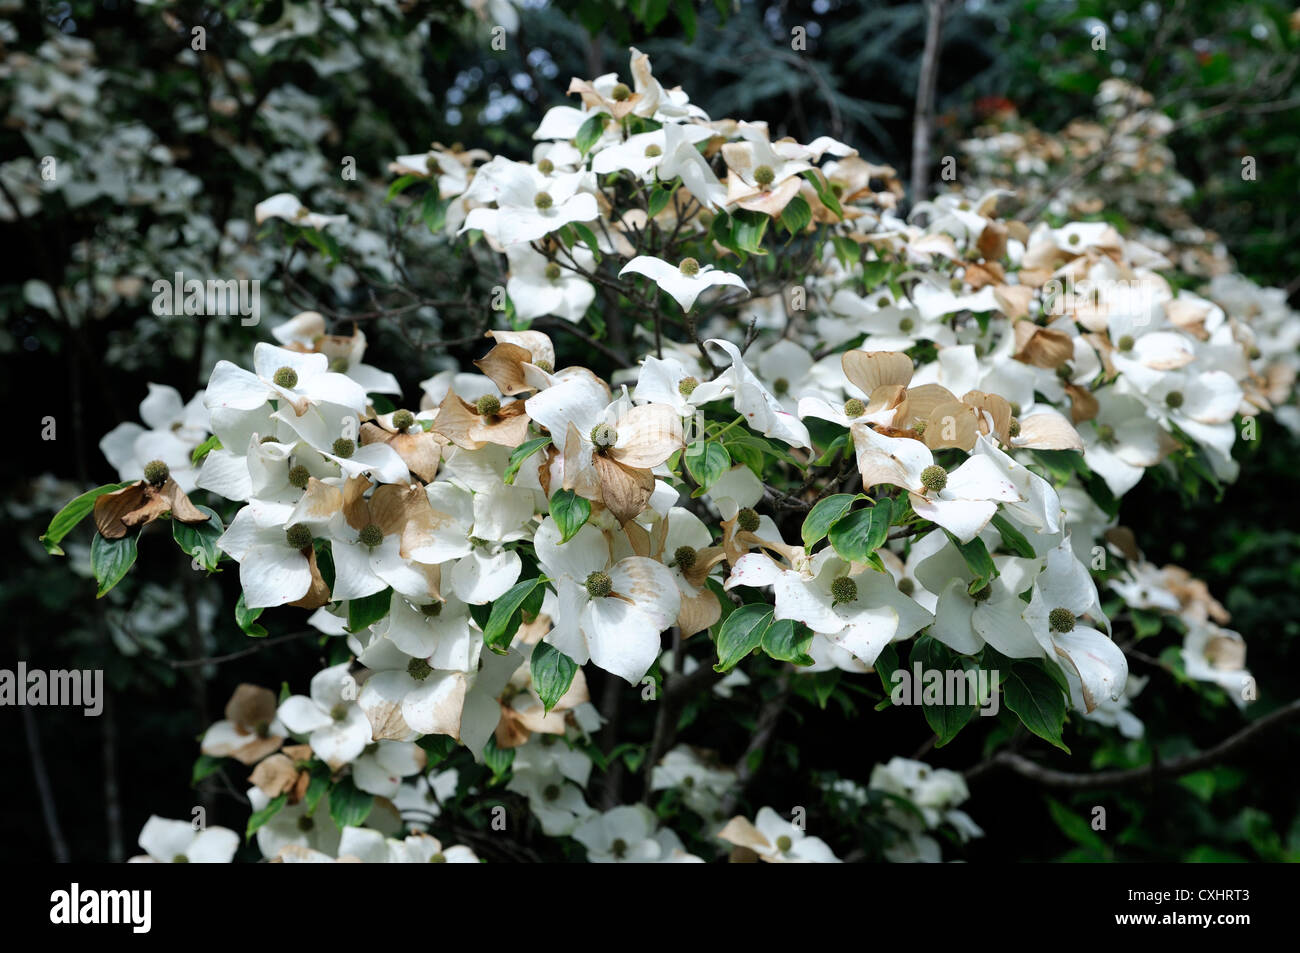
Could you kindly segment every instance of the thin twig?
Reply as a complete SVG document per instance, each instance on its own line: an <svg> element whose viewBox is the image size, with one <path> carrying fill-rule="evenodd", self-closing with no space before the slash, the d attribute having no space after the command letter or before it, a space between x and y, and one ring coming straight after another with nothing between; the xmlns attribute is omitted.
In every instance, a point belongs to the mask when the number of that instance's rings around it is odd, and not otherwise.
<svg viewBox="0 0 1300 953"><path fill-rule="evenodd" d="M993 767L1006 767L1024 777L1047 786L1079 790L1117 786L1182 775L1219 762L1262 734L1300 714L1300 698L1251 723L1213 747L1204 751L1163 762L1154 759L1151 764L1133 768L1084 773L1071 773L1044 767L1021 755L1005 751L967 771L966 776L968 781L980 776Z"/></svg>

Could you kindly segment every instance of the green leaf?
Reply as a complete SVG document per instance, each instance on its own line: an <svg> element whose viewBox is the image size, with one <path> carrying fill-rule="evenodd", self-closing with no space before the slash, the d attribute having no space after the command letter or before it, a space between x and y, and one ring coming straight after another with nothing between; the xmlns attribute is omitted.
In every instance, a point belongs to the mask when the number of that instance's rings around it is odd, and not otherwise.
<svg viewBox="0 0 1300 953"><path fill-rule="evenodd" d="M599 248L599 244L593 231L586 224L574 222L571 226L580 239L587 247L592 254L595 262L599 263L602 257Z"/></svg>
<svg viewBox="0 0 1300 953"><path fill-rule="evenodd" d="M834 235L831 240L837 258L845 269L849 269L861 259L862 247L846 236Z"/></svg>
<svg viewBox="0 0 1300 953"><path fill-rule="evenodd" d="M246 828L246 840L250 840L257 830L263 826L277 813L282 809L287 801L287 795L282 794L269 802L262 810L255 812L249 817Z"/></svg>
<svg viewBox="0 0 1300 953"><path fill-rule="evenodd" d="M210 572L217 568L221 553L216 544L217 539L223 534L224 528L219 515L209 507L200 505L196 508L210 515L209 521L201 524L187 524L176 520L172 520L172 531L174 539L181 549L194 559L200 561L204 569Z"/></svg>
<svg viewBox="0 0 1300 953"><path fill-rule="evenodd" d="M849 434L840 434L831 441L826 450L819 458L813 461L813 465L819 467L826 466L839 456L840 453L848 446L849 438ZM811 417L807 419L815 419Z"/></svg>
<svg viewBox="0 0 1300 953"><path fill-rule="evenodd" d="M393 591L389 586L377 593L348 601L347 607L349 632L358 633L385 617L390 610Z"/></svg>
<svg viewBox="0 0 1300 953"><path fill-rule="evenodd" d="M813 675L813 688L819 707L824 710L840 681L841 673L840 669L830 669L832 670L818 672Z"/></svg>
<svg viewBox="0 0 1300 953"><path fill-rule="evenodd" d="M664 188L657 184L651 191L647 201L647 211L648 217L653 218L659 214L668 204L671 198L673 190Z"/></svg>
<svg viewBox="0 0 1300 953"><path fill-rule="evenodd" d="M483 762L492 772L491 784L497 782L509 769L513 762L516 752L515 748L499 748L493 735L488 741L483 750Z"/></svg>
<svg viewBox="0 0 1300 953"><path fill-rule="evenodd" d="M390 202L399 194L411 185L417 182L426 181L426 177L414 174L405 174L393 182L389 187L385 201Z"/></svg>
<svg viewBox="0 0 1300 953"><path fill-rule="evenodd" d="M197 465L213 450L223 449L220 439L214 434L194 449L191 460L193 464Z"/></svg>
<svg viewBox="0 0 1300 953"><path fill-rule="evenodd" d="M890 643L881 650L873 666L881 682L887 696L892 693L894 685L892 677L894 671L898 669L900 662L899 653L894 644ZM886 707L890 699L886 698L885 702Z"/></svg>
<svg viewBox="0 0 1300 953"><path fill-rule="evenodd" d="M191 787L197 786L203 780L222 768L222 759L205 754L201 754L196 760L192 769Z"/></svg>
<svg viewBox="0 0 1300 953"><path fill-rule="evenodd" d="M534 649L531 661L531 669L533 685L544 705L544 710L548 713L569 689L579 666L569 657L545 642L539 642Z"/></svg>
<svg viewBox="0 0 1300 953"><path fill-rule="evenodd" d="M440 199L436 190L431 190L425 194L421 206L421 213L422 219L431 233L438 234L446 224L446 210L451 202Z"/></svg>
<svg viewBox="0 0 1300 953"><path fill-rule="evenodd" d="M91 545L91 568L98 585L97 598L101 598L121 581L137 559L137 540L135 535L128 535L116 540L108 539L97 533Z"/></svg>
<svg viewBox="0 0 1300 953"><path fill-rule="evenodd" d="M952 544L958 549L975 578L970 584L968 591L973 594L998 575L998 571L983 541L977 536L967 543L962 543L951 533L945 530Z"/></svg>
<svg viewBox="0 0 1300 953"><path fill-rule="evenodd" d="M771 219L763 213L740 209L731 215L730 239L733 246L740 251L752 254L767 254L762 246L763 237Z"/></svg>
<svg viewBox="0 0 1300 953"><path fill-rule="evenodd" d="M914 701L918 693L922 693L923 713L928 724L938 737L935 747L942 747L954 738L976 713L975 703L960 704L928 704L923 701L924 684L912 686ZM911 663L921 662L923 672L936 671L943 677L946 685L948 671L968 671L977 667L972 659L960 657L932 637L926 635L918 638L912 648ZM970 686L968 679L962 690L968 690Z"/></svg>
<svg viewBox="0 0 1300 953"><path fill-rule="evenodd" d="M738 608L728 617L719 630L717 642L718 663L714 666L715 672L726 672L761 645L764 634L773 621L773 607L763 604L752 604Z"/></svg>
<svg viewBox="0 0 1300 953"><path fill-rule="evenodd" d="M304 805L307 813L312 815L321 799L329 790L331 778L329 767L322 762L314 762L311 767L309 784L303 798Z"/></svg>
<svg viewBox="0 0 1300 953"><path fill-rule="evenodd" d="M491 648L501 647L502 653L509 644L519 626L525 601L543 581L543 577L538 576L520 581L513 586L492 605L491 611L483 630L485 643Z"/></svg>
<svg viewBox="0 0 1300 953"><path fill-rule="evenodd" d="M1068 753L1069 749L1061 740L1066 708L1065 694L1058 683L1044 669L1044 663L1037 660L1018 660L1012 664L1003 681L1001 688L1006 707L1016 714L1028 730Z"/></svg>
<svg viewBox="0 0 1300 953"><path fill-rule="evenodd" d="M812 220L812 212L809 203L801 196L795 195L780 214L780 224L793 236L801 232Z"/></svg>
<svg viewBox="0 0 1300 953"><path fill-rule="evenodd" d="M528 441L518 447L513 451L503 474L503 482L512 485L515 477L524 460L551 442L551 436L542 436Z"/></svg>
<svg viewBox="0 0 1300 953"><path fill-rule="evenodd" d="M561 543L567 542L575 536L590 517L591 507L589 500L578 496L571 490L557 490L552 496L549 504L551 517L554 519L562 534Z"/></svg>
<svg viewBox="0 0 1300 953"><path fill-rule="evenodd" d="M602 135L609 116L604 113L599 113L585 120L575 136L574 143L584 157Z"/></svg>
<svg viewBox="0 0 1300 953"><path fill-rule="evenodd" d="M817 502L804 520L801 532L805 549L809 549L826 536L832 526L848 512L859 496L852 494L834 494Z"/></svg>
<svg viewBox="0 0 1300 953"><path fill-rule="evenodd" d="M1003 545L1018 556L1025 558L1035 558L1035 552L1032 546L1024 535L1001 513L997 513L992 518L992 523L998 531L1001 537Z"/></svg>
<svg viewBox="0 0 1300 953"><path fill-rule="evenodd" d="M885 542L891 521L892 509L888 502L882 501L875 505L854 511L842 517L830 526L828 534L831 545L841 557L852 562L866 563L872 554Z"/></svg>
<svg viewBox="0 0 1300 953"><path fill-rule="evenodd" d="M1072 841L1104 857L1109 856L1110 849L1106 843L1091 826L1087 819L1054 799L1047 798L1049 811L1058 828Z"/></svg>
<svg viewBox="0 0 1300 953"><path fill-rule="evenodd" d="M684 457L686 468L699 486L699 490L695 495L705 492L730 469L731 459L725 447L718 443L697 440L687 447Z"/></svg>
<svg viewBox="0 0 1300 953"><path fill-rule="evenodd" d="M58 543L83 519L92 512L95 500L100 496L130 486L134 480L121 483L104 485L91 490L73 499L53 517L45 533L39 538L50 555L65 555Z"/></svg>
<svg viewBox="0 0 1300 953"><path fill-rule="evenodd" d="M334 786L330 791L329 806L330 815L339 829L351 826L360 826L370 814L373 807L374 799L373 795L362 791L356 787L351 778L345 778Z"/></svg>
<svg viewBox="0 0 1300 953"><path fill-rule="evenodd" d="M812 184L821 202L833 213L843 220L843 210L828 181L820 170L810 169L800 174Z"/></svg>
<svg viewBox="0 0 1300 953"><path fill-rule="evenodd" d="M807 652L813 634L810 628L793 620L775 620L763 633L761 639L761 647L768 656L777 660L790 662L796 665L811 665L815 662Z"/></svg>
<svg viewBox="0 0 1300 953"><path fill-rule="evenodd" d="M256 638L263 638L267 636L268 632L262 625L255 624L255 620L263 613L263 608L250 609L246 606L244 593L240 592L235 609L235 616L238 627L247 635Z"/></svg>
<svg viewBox="0 0 1300 953"><path fill-rule="evenodd" d="M681 25L687 42L692 43L695 39L697 27L697 19L693 0L674 0L674 10Z"/></svg>

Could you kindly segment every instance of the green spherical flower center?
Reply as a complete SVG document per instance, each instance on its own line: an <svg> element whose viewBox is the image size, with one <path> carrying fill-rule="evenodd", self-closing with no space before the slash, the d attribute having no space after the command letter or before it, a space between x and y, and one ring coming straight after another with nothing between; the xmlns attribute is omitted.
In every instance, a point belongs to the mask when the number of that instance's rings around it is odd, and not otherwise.
<svg viewBox="0 0 1300 953"><path fill-rule="evenodd" d="M773 390L776 395L780 396L788 394L790 387L789 380L783 377L776 379L773 383Z"/></svg>
<svg viewBox="0 0 1300 953"><path fill-rule="evenodd" d="M645 149L643 154L647 157L654 158L662 155L662 148L656 144L650 144Z"/></svg>
<svg viewBox="0 0 1300 953"><path fill-rule="evenodd" d="M1184 396L1182 392L1177 390L1169 392L1166 396L1165 402L1168 407L1172 409L1176 409L1182 406L1184 402Z"/></svg>
<svg viewBox="0 0 1300 953"><path fill-rule="evenodd" d="M475 408L478 413L483 416L495 416L501 411L501 403L496 395L486 394L478 398L475 404Z"/></svg>
<svg viewBox="0 0 1300 953"><path fill-rule="evenodd" d="M1072 612L1065 608L1058 607L1051 610L1048 617L1050 631L1065 633L1072 631L1075 627L1076 617Z"/></svg>
<svg viewBox="0 0 1300 953"><path fill-rule="evenodd" d="M296 523L286 529L286 540L289 546L300 550L312 545L313 535L310 529L305 525L301 523Z"/></svg>
<svg viewBox="0 0 1300 953"><path fill-rule="evenodd" d="M618 83L613 88L610 95L613 100L617 102L623 102L627 100L631 97L632 93L631 89L624 83Z"/></svg>
<svg viewBox="0 0 1300 953"><path fill-rule="evenodd" d="M1013 417L1008 421L1008 433L1009 437L1014 438L1019 436L1021 432L1021 424L1019 420Z"/></svg>
<svg viewBox="0 0 1300 953"><path fill-rule="evenodd" d="M777 838L776 847L781 852L788 852L792 846L792 839L787 835L782 835Z"/></svg>
<svg viewBox="0 0 1300 953"><path fill-rule="evenodd" d="M443 609L443 603L437 601L420 606L421 613L427 617L439 617Z"/></svg>
<svg viewBox="0 0 1300 953"><path fill-rule="evenodd" d="M314 821L311 817L304 815L298 819L296 826L302 833L310 832L314 827Z"/></svg>
<svg viewBox="0 0 1300 953"><path fill-rule="evenodd" d="M765 189L773 183L775 178L775 171L769 166L765 165L761 165L754 170L754 179L757 185Z"/></svg>
<svg viewBox="0 0 1300 953"><path fill-rule="evenodd" d="M144 466L144 477L146 481L155 486L160 486L166 482L171 474L168 465L164 462L160 460L152 460Z"/></svg>
<svg viewBox="0 0 1300 953"><path fill-rule="evenodd" d="M852 603L858 600L858 587L856 581L846 575L834 579L830 587L834 602L838 604Z"/></svg>
<svg viewBox="0 0 1300 953"><path fill-rule="evenodd" d="M626 856L628 846L625 840L618 838L612 842L610 850L613 856L620 859Z"/></svg>
<svg viewBox="0 0 1300 953"><path fill-rule="evenodd" d="M545 787L542 792L544 800L549 801L554 801L558 799L561 793L558 785L554 784L550 784Z"/></svg>
<svg viewBox="0 0 1300 953"><path fill-rule="evenodd" d="M936 464L932 464L923 469L920 476L921 482L926 489L932 492L940 492L946 487L948 480L948 473L943 467Z"/></svg>
<svg viewBox="0 0 1300 953"><path fill-rule="evenodd" d="M689 397L696 389L699 385L700 381L695 376L687 376L680 381L678 385L679 394L684 397Z"/></svg>
<svg viewBox="0 0 1300 953"><path fill-rule="evenodd" d="M562 271L561 266L554 262L549 262L544 269L544 273L546 278L551 281L556 281L561 277Z"/></svg>
<svg viewBox="0 0 1300 953"><path fill-rule="evenodd" d="M554 368L551 362L543 359L535 361L534 364L538 369L548 374L553 372Z"/></svg>
<svg viewBox="0 0 1300 953"><path fill-rule="evenodd" d="M383 541L384 535L382 529L376 524L372 523L367 525L360 531L359 536L360 542L368 547L373 548L379 546Z"/></svg>
<svg viewBox="0 0 1300 953"><path fill-rule="evenodd" d="M843 408L845 416L852 418L858 417L864 414L866 410L866 406L863 401L857 398L850 398L845 403Z"/></svg>
<svg viewBox="0 0 1300 953"><path fill-rule="evenodd" d="M1073 370L1068 362L1059 366L1056 370L1056 376L1062 380L1069 380L1073 375Z"/></svg>
<svg viewBox="0 0 1300 953"><path fill-rule="evenodd" d="M415 423L415 416L411 411L403 409L394 413L392 419L393 426L399 431L404 432L410 429Z"/></svg>
<svg viewBox="0 0 1300 953"><path fill-rule="evenodd" d="M348 705L344 703L339 703L332 708L330 714L332 719L338 723L346 719L349 711Z"/></svg>
<svg viewBox="0 0 1300 953"><path fill-rule="evenodd" d="M905 577L898 581L897 586L900 593L910 596L915 590L915 584L912 579Z"/></svg>
<svg viewBox="0 0 1300 953"><path fill-rule="evenodd" d="M282 366L274 372L273 381L276 386L287 389L295 387L298 381L298 376L296 371L292 368L286 366Z"/></svg>
<svg viewBox="0 0 1300 953"><path fill-rule="evenodd" d="M1123 335L1117 343L1118 349L1123 352L1131 351L1134 348L1135 344L1134 338L1130 335Z"/></svg>
<svg viewBox="0 0 1300 953"><path fill-rule="evenodd" d="M440 852L431 855L429 862L432 863L446 863L447 861L444 853Z"/></svg>
<svg viewBox="0 0 1300 953"><path fill-rule="evenodd" d="M614 589L611 577L607 573L598 571L590 573L585 582L586 589L591 599L609 597Z"/></svg>
<svg viewBox="0 0 1300 953"><path fill-rule="evenodd" d="M553 161L547 158L543 158L537 162L537 168L540 173L544 175L550 175L554 170L554 166Z"/></svg>
<svg viewBox="0 0 1300 953"><path fill-rule="evenodd" d="M683 276L690 277L696 276L700 271L700 264L696 258L692 257L687 257L680 262L679 267L679 271Z"/></svg>
<svg viewBox="0 0 1300 953"><path fill-rule="evenodd" d="M1069 235L1067 240L1069 245L1076 245L1080 242L1080 237L1078 233L1073 233Z"/></svg>
<svg viewBox="0 0 1300 953"><path fill-rule="evenodd" d="M617 443L618 435L616 428L606 423L602 423L595 426L590 433L590 440L598 450L606 450L612 447Z"/></svg>
<svg viewBox="0 0 1300 953"><path fill-rule="evenodd" d="M311 477L310 472L306 466L299 464L289 468L287 479L290 485L296 488L301 489L306 488Z"/></svg>
<svg viewBox="0 0 1300 953"><path fill-rule="evenodd" d="M534 204L537 209L543 211L548 210L553 207L554 201L551 195L547 192L543 191L539 191L534 198Z"/></svg>
<svg viewBox="0 0 1300 953"><path fill-rule="evenodd" d="M433 670L426 659L420 658L412 658L408 664L407 669L407 674L413 679L417 681L422 681L428 677Z"/></svg>
<svg viewBox="0 0 1300 953"><path fill-rule="evenodd" d="M1100 441L1104 443L1109 443L1115 439L1115 431L1112 426L1105 424L1099 424L1096 428L1097 436Z"/></svg>
<svg viewBox="0 0 1300 953"><path fill-rule="evenodd" d="M688 571L694 567L697 561L697 552L695 548L687 545L679 546L674 552L673 557L675 564L685 571Z"/></svg>
<svg viewBox="0 0 1300 953"><path fill-rule="evenodd" d="M906 317L900 320L898 329L904 333L910 333L915 327L915 323L912 318Z"/></svg>
<svg viewBox="0 0 1300 953"><path fill-rule="evenodd" d="M890 299L884 296L877 299L877 307L882 309L889 307L891 303Z"/></svg>
<svg viewBox="0 0 1300 953"><path fill-rule="evenodd" d="M985 584L982 588L971 594L972 599L978 603L986 602L990 597L992 592L991 584Z"/></svg>
<svg viewBox="0 0 1300 953"><path fill-rule="evenodd" d="M347 459L353 456L356 451L356 445L354 441L348 438L341 437L334 441L332 448L333 455L340 458Z"/></svg>
<svg viewBox="0 0 1300 953"><path fill-rule="evenodd" d="M189 858L184 854L176 854L171 861L174 863L190 863Z"/></svg>
<svg viewBox="0 0 1300 953"><path fill-rule="evenodd" d="M736 522L738 527L743 531L753 533L759 528L759 516L754 509L746 507L740 510L737 515Z"/></svg>

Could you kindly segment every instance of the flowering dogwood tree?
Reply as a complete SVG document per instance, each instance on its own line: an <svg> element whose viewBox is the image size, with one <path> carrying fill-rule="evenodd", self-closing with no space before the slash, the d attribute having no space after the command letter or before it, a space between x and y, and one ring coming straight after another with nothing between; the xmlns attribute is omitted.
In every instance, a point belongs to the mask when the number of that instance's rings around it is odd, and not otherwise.
<svg viewBox="0 0 1300 953"><path fill-rule="evenodd" d="M52 554L83 517L93 516L92 565L101 595L120 582L163 521L198 573L235 572L243 592L230 614L250 639L267 635L258 621L299 613L318 634L330 663L305 685L241 686L202 739L196 777L233 761L249 770L247 833L268 860L476 861L476 846L525 826L557 841L556 856L600 862L942 860L943 845L981 836L962 774L900 755L875 766L868 783L810 777L808 796L875 811L882 833L878 849L846 847L832 819L765 798L758 772L775 724L792 695L821 705L852 692L879 706L915 703L939 746L988 724L991 761L1019 733L1068 752L1072 729L1087 720L1133 738L1144 730L1130 700L1161 687L1129 674L1127 612L1167 614L1184 631L1180 672L1246 706L1256 697L1242 639L1206 587L1181 568L1153 566L1117 516L1120 498L1153 470L1213 485L1236 477L1233 445L1256 434L1260 417L1292 402L1299 321L1272 293L1227 275L1195 293L1160 248L1096 221L1026 222L999 216L1001 192L970 185L899 213L896 174L833 138L773 140L766 124L712 116L632 49L628 72L572 81L572 101L540 116L530 162L443 146L393 158L389 197L407 226L472 249L491 285L484 301L466 301L474 367L429 368L420 393L403 393L391 370L367 365L361 326L305 309L239 362L220 361L197 396L153 387L136 424L119 426L101 445L123 481L82 495L56 516L43 540ZM257 206L268 241L315 250L319 268L347 253L333 236L347 218L315 213L283 193ZM239 839L153 818L140 838L147 860L230 860ZM718 720L744 726L740 760L677 739L687 726ZM628 735L615 707L594 704L589 683L615 699L621 684L654 711L652 735ZM406 286L399 261L390 295L367 319L394 320L429 293ZM493 806L502 790L518 796L526 817ZM575 342L599 369L559 359ZM844 718L869 724L874 712L841 703ZM486 765L480 786L459 783L468 765Z"/></svg>

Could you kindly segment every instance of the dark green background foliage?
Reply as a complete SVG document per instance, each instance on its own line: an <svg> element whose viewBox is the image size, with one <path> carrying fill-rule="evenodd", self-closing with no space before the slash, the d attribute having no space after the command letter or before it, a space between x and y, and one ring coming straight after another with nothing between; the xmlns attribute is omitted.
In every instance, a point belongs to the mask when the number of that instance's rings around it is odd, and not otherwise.
<svg viewBox="0 0 1300 953"><path fill-rule="evenodd" d="M562 102L570 77L627 70L627 44L648 52L664 85L681 85L711 116L769 120L775 136L835 135L906 175L925 6L913 3L790 3L566 0L522 13L522 30L498 53L459 3L412 2L382 27L397 37L429 24L414 72L377 59L323 82L304 57L352 41L334 25L256 56L232 21L280 19L280 3L175 4L176 24L205 24L209 49L244 65L251 80L240 108L186 128L176 123L174 104L190 100L201 114L211 76L177 61L190 36L152 10L120 2L29 3L11 17L20 31L14 48L30 52L58 28L92 42L113 76L98 107L148 125L205 187L191 202L216 222L246 215L268 192L215 143L255 143L270 133L256 97L290 82L316 95L338 132L327 153L355 156L361 178L383 179L391 157L441 141L526 157L531 129L547 107ZM266 332L221 319L218 327L150 328L139 306L124 305L88 320L49 315L24 305L21 287L31 277L59 287L85 279L90 263L71 255L78 243L103 239L110 208L100 202L73 209L53 197L29 220L1 223L0 304L12 440L1 466L9 557L0 585L0 667L104 668L112 700L101 719L47 708L32 712L62 829L74 860L127 857L148 814L187 818L195 804L208 806L208 821L242 830L247 811L227 790L243 791L243 777L210 776L193 791L188 782L199 736L240 681L304 691L309 676L343 647L302 636L218 665L189 666L186 659L243 652L250 641L232 622L238 575L229 568L205 582L167 540L165 523L143 534L138 569L107 599L37 544L55 499L116 478L96 447L100 436L135 413L149 381L172 384L188 399L218 353L246 353ZM1218 232L1248 277L1297 290L1296 111L1281 108L1215 109L1291 65L1268 102L1284 104L1297 93L1288 4L1199 1L1177 5L1165 52L1146 64L1145 85L1177 120L1212 110L1171 139L1180 172L1197 186L1187 208L1196 221ZM1181 779L1080 793L1048 792L1010 773L991 771L974 781L967 809L989 836L945 853L974 860L1300 859L1296 750L1300 729L1291 726L1216 767ZM1300 661L1300 541L1294 507L1296 442L1267 419L1259 441L1241 446L1242 478L1219 497L1205 485L1188 494L1151 478L1126 498L1120 515L1156 563L1177 562L1203 577L1245 637L1261 693L1251 718L1291 698ZM1092 94L1109 75L1138 76L1160 26L1148 10L1122 2L1026 2L957 4L944 34L936 157L970 129L980 97L1005 96L1029 122L1049 131L1090 112ZM808 806L810 827L839 854L876 855L882 833L860 813L815 800L813 777L834 775L866 783L873 764L918 751L935 766L968 769L1016 722L979 718L948 747L928 752L929 727L913 708L872 710L882 696L876 679L843 677L823 707L805 678L766 756L763 804ZM1066 734L1073 756L1032 745L1045 764L1076 771L1134 765L1212 745L1246 723L1226 697L1177 677L1179 633L1167 628L1142 637L1133 671L1153 680L1132 706L1148 727L1142 742L1073 718ZM9 859L50 857L23 717L0 710L0 763L7 769L0 840ZM687 710L682 741L713 745L731 762L744 750L758 701L754 686L740 691L730 721ZM394 329L370 325L368 362L397 372L409 398L445 353L412 363ZM178 619L155 638L111 629L115 610L153 596L173 600ZM446 287L483 281L454 250L423 264ZM561 360L609 370L571 338L557 338ZM286 611L262 618L272 638L296 635L304 627ZM293 314L277 280L263 283L263 310ZM627 737L649 740L655 715L649 706L626 723ZM67 479L33 507L31 481L42 473ZM3 127L0 155L29 154L16 129ZM491 771L456 760L465 785L487 783ZM1106 54L1091 50L1091 25L1109 26ZM39 420L48 413L58 420L58 440L41 441ZM1258 181L1241 181L1240 157L1258 157ZM324 190L303 199L322 212L338 208ZM791 52L791 28L807 29L807 53ZM1094 805L1107 808L1107 830L1088 827ZM212 639L202 639L197 619L216 612ZM526 833L522 842L544 853L558 848ZM475 346L450 351L460 361L479 356ZM137 276L170 275L169 260ZM0 86L6 111L16 90Z"/></svg>

